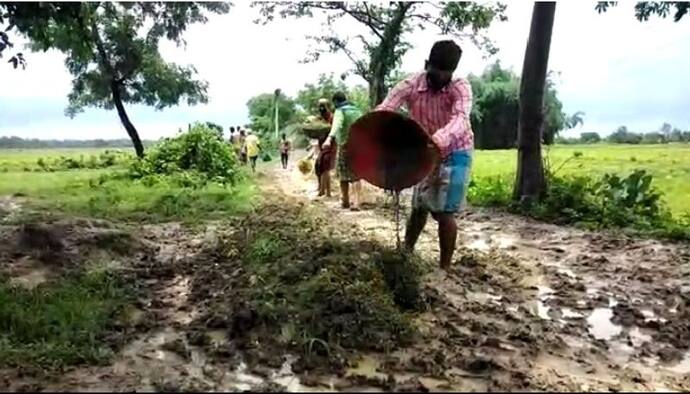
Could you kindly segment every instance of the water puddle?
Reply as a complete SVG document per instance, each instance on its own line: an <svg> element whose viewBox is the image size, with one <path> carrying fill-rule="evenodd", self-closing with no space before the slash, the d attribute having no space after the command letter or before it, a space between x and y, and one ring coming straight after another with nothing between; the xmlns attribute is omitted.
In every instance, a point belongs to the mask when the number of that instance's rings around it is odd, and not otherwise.
<svg viewBox="0 0 690 394"><path fill-rule="evenodd" d="M490 248L486 240L482 239L476 239L466 246L470 249L482 251L488 251Z"/></svg>
<svg viewBox="0 0 690 394"><path fill-rule="evenodd" d="M572 279L576 279L577 277L574 272L570 269L566 268L560 268L556 271L562 274L567 276Z"/></svg>
<svg viewBox="0 0 690 394"><path fill-rule="evenodd" d="M491 235L488 239L480 238L475 239L466 246L470 249L481 251L487 251L494 247L501 249L508 249L514 246L515 242L514 238L505 236L497 235ZM478 234L474 235L478 237Z"/></svg>
<svg viewBox="0 0 690 394"><path fill-rule="evenodd" d="M229 338L227 332L222 330L211 330L206 333L209 339L211 344L216 347L222 346L228 343Z"/></svg>
<svg viewBox="0 0 690 394"><path fill-rule="evenodd" d="M363 376L369 378L380 379L384 380L388 378L388 375L377 371L380 365L380 364L376 359L370 356L362 356L357 362L355 368L349 368L346 372L346 376Z"/></svg>
<svg viewBox="0 0 690 394"><path fill-rule="evenodd" d="M634 347L639 347L646 342L650 342L653 338L651 336L641 331L639 327L635 327L629 331L629 335L631 342Z"/></svg>
<svg viewBox="0 0 690 394"><path fill-rule="evenodd" d="M550 307L545 305L542 301L537 301L537 316L544 320L550 320L549 311L550 311Z"/></svg>
<svg viewBox="0 0 690 394"><path fill-rule="evenodd" d="M581 313L573 311L572 309L568 308L562 308L561 313L562 317L565 319L576 319L584 317Z"/></svg>
<svg viewBox="0 0 690 394"><path fill-rule="evenodd" d="M613 323L611 319L613 316L613 311L610 306L606 308L595 308L590 316L586 319L589 327L589 331L596 339L603 340L609 340L613 337L620 334L622 331L622 327Z"/></svg>
<svg viewBox="0 0 690 394"><path fill-rule="evenodd" d="M482 304L494 303L495 304L500 305L500 301L502 300L503 296L497 296L489 293L479 292L467 292L466 296L467 296L468 300Z"/></svg>

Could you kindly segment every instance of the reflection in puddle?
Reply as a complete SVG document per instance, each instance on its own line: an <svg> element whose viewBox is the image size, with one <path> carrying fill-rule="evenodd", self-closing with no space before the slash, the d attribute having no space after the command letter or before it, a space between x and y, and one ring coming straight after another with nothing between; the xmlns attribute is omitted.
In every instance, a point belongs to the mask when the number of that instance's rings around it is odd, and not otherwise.
<svg viewBox="0 0 690 394"><path fill-rule="evenodd" d="M645 342L649 342L653 339L652 338L651 336L642 332L639 327L633 327L635 328L631 329L629 333L630 339L634 347L638 347L645 343Z"/></svg>
<svg viewBox="0 0 690 394"><path fill-rule="evenodd" d="M541 319L548 320L550 319L549 313L550 307L545 305L540 299L538 302L537 300L537 314Z"/></svg>
<svg viewBox="0 0 690 394"><path fill-rule="evenodd" d="M490 248L486 240L482 239L476 239L467 245L468 248L476 250L485 251L489 250Z"/></svg>
<svg viewBox="0 0 690 394"><path fill-rule="evenodd" d="M496 304L500 305L500 301L502 298L502 296L497 296L489 293L479 292L467 292L467 296L468 300L479 303L486 304L490 302Z"/></svg>
<svg viewBox="0 0 690 394"><path fill-rule="evenodd" d="M358 360L355 368L351 368L346 371L346 376L363 376L369 378L383 379L387 379L388 375L377 371L380 363L372 357L368 356L364 356Z"/></svg>
<svg viewBox="0 0 690 394"><path fill-rule="evenodd" d="M604 340L608 340L621 333L622 327L611 322L611 318L613 317L613 310L610 308L595 308L591 315L587 319L590 333L597 339Z"/></svg>
<svg viewBox="0 0 690 394"><path fill-rule="evenodd" d="M570 278L575 279L576 277L575 273L570 269L566 268L559 268L557 271L560 273L565 275L569 277Z"/></svg>
<svg viewBox="0 0 690 394"><path fill-rule="evenodd" d="M478 238L474 240L467 245L467 248L482 251L486 251L490 250L492 246L494 246L499 249L505 249L509 248L514 245L515 242L513 238L504 236L491 235L489 239Z"/></svg>
<svg viewBox="0 0 690 394"><path fill-rule="evenodd" d="M584 316L583 315L577 312L576 312L569 308L563 308L561 311L562 317L566 319L574 319L581 318Z"/></svg>
<svg viewBox="0 0 690 394"><path fill-rule="evenodd" d="M212 330L206 333L212 345L218 347L223 345L227 343L228 341L228 335L226 331L220 330Z"/></svg>

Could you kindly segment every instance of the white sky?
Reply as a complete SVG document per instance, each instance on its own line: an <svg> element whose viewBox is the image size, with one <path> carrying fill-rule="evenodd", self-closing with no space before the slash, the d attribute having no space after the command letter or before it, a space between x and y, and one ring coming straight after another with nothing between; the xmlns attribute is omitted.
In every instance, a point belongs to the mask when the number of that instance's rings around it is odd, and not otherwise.
<svg viewBox="0 0 690 394"><path fill-rule="evenodd" d="M671 19L654 18L645 24L634 19L633 2L623 2L600 16L594 9L595 2L561 1L557 6L549 69L559 72L558 91L566 112L582 111L586 113L584 126L565 135L576 135L584 131L608 133L623 123L631 130L644 132L657 129L666 121L682 129L690 129L690 72L690 16L675 24ZM341 73L349 68L348 59L341 55L330 55L313 64L299 64L308 45L303 35L320 28L320 19L283 20L264 26L253 24L258 12L246 3L235 4L228 15L212 16L207 24L192 26L185 35L187 49L166 45L161 49L165 58L183 64L194 64L201 78L209 81L209 104L192 107L178 107L160 111L138 106L128 106L128 114L143 138L150 139L175 134L178 129L193 121L212 121L227 126L247 123L246 101L252 96L279 88L292 95L306 83L314 82L320 73ZM116 113L91 108L73 120L64 116L71 79L64 66L62 53L26 53L28 64L26 71L16 70L0 62L0 135L15 135L27 138L105 138L127 138ZM487 60L471 43L462 44L464 52L457 74L478 73L496 59L520 73L531 16L532 2L508 3L508 22L493 24L488 33L500 49L496 58ZM440 37L431 29L413 34L411 41L414 47L404 58L402 69L407 72L419 71L431 45ZM364 27L343 19L340 29L351 32ZM350 77L348 83L363 83L356 77Z"/></svg>

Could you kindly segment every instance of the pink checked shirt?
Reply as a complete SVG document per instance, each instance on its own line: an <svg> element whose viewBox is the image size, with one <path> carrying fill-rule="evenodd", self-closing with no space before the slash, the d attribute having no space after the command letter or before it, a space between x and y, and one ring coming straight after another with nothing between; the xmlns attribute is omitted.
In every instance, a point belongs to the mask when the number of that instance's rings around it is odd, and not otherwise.
<svg viewBox="0 0 690 394"><path fill-rule="evenodd" d="M465 79L456 79L439 92L435 93L430 90L427 85L426 73L420 73L401 82L389 93L387 97L376 109L381 110L397 111L404 104L408 108L411 118L418 122L432 137L433 141L438 145L444 158L455 150L473 150L473 133L469 119L472 102L472 91L469 82Z"/></svg>

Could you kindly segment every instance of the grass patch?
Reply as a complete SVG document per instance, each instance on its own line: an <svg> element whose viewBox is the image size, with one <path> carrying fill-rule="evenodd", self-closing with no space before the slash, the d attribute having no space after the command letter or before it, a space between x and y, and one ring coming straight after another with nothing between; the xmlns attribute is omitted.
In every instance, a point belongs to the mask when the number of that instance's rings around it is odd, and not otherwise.
<svg viewBox="0 0 690 394"><path fill-rule="evenodd" d="M34 365L52 367L85 363L97 363L106 360L112 353L111 349L104 345L104 338L114 314L126 303L128 296L122 282L110 272L103 270L98 270L86 273L74 274L58 282L43 284L31 290L10 285L7 280L0 281L0 366Z"/></svg>
<svg viewBox="0 0 690 394"><path fill-rule="evenodd" d="M646 145L602 144L570 145L556 145L549 147L545 153L554 169L560 166L564 161L569 160L556 174L560 176L569 176L600 177L607 173L625 176L637 169L642 169L653 176L655 186L663 192L662 199L675 217L680 217L690 212L690 176L690 144L677 143ZM512 149L504 150L476 150L473 164L472 177L476 179L494 178L498 177L507 181L511 186L515 178L517 159L517 150ZM571 160L579 152L579 156Z"/></svg>
<svg viewBox="0 0 690 394"><path fill-rule="evenodd" d="M152 222L173 221L196 222L201 220L216 219L248 211L252 208L258 193L256 186L250 178L246 177L232 185L209 182L201 185L192 183L186 184L178 177L170 177L164 176L134 180L121 176L120 172L112 170L77 170L51 173L0 173L0 195L20 194L29 198L29 207L46 211L108 219L141 222Z"/></svg>
<svg viewBox="0 0 690 394"><path fill-rule="evenodd" d="M665 204L662 193L652 185L653 177L644 170L637 170L623 177L613 174L605 174L599 177L588 177L573 175L551 175L548 180L549 186L548 193L540 203L526 211L512 200L512 184L504 177L497 176L481 178L476 176L469 185L468 200L472 205L483 206L506 207L513 212L560 224L573 224L596 230L608 228L622 228L638 234L678 240L690 240L690 215L673 216Z"/></svg>
<svg viewBox="0 0 690 394"><path fill-rule="evenodd" d="M349 350L387 351L408 343L412 340L416 331L410 317L415 308L423 307L419 278L421 271L417 260L400 261L389 253L388 249L373 241L364 233L357 233L351 228L339 229L326 218L308 208L290 204L275 205L271 203L245 218L238 227L246 229L222 240L219 249L217 264L205 263L196 268L198 286L203 286L204 294L222 294L210 302L220 310L232 309L226 313L234 320L227 323L234 337L259 337L261 343L276 343L285 350L293 351L309 359L313 356L327 357L331 362ZM215 287L232 290L224 292L214 291ZM252 324L246 324L248 316L252 316ZM244 324L237 324L238 317Z"/></svg>

